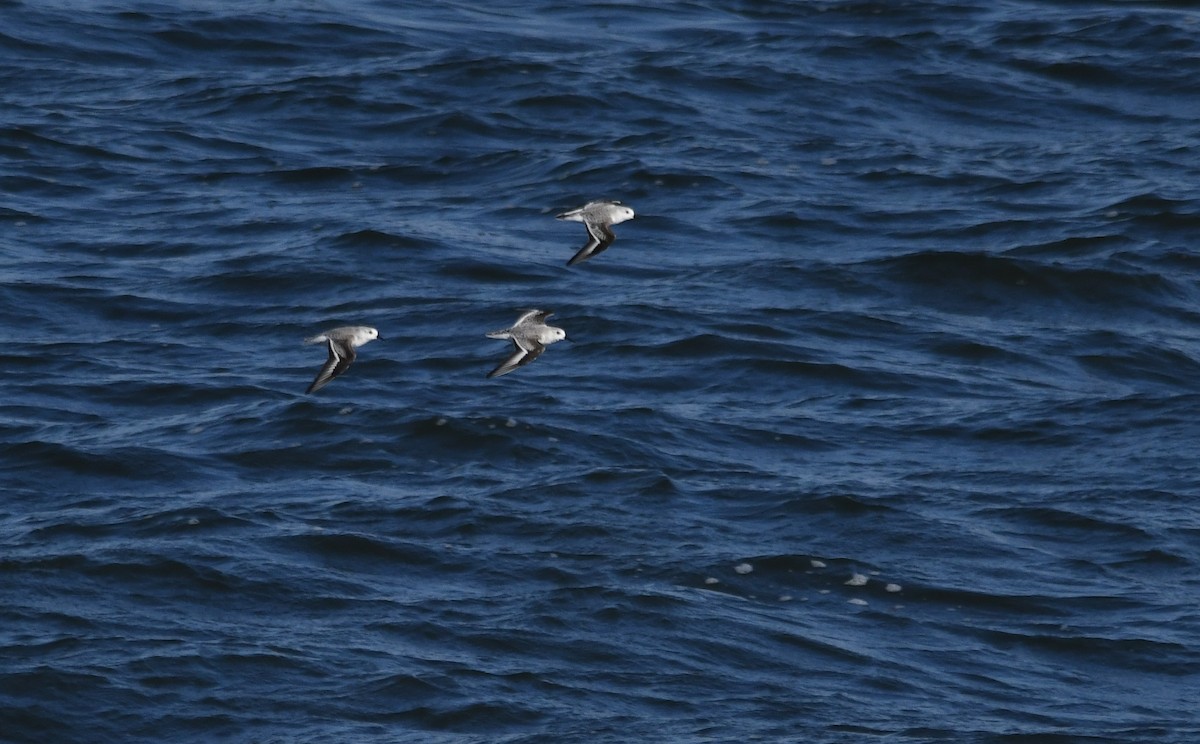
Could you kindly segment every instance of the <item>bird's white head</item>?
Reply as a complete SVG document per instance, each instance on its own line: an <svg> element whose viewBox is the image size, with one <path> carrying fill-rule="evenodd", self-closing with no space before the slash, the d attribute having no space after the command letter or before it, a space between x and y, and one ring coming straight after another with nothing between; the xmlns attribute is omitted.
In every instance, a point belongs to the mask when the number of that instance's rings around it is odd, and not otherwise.
<svg viewBox="0 0 1200 744"><path fill-rule="evenodd" d="M356 335L357 337L357 345L361 345L373 340L378 339L379 335L377 329L370 327L361 327Z"/></svg>
<svg viewBox="0 0 1200 744"><path fill-rule="evenodd" d="M548 344L567 339L566 338L566 333L564 329L557 327L547 326L548 331L547 336L543 341L544 344Z"/></svg>
<svg viewBox="0 0 1200 744"><path fill-rule="evenodd" d="M621 205L616 210L613 222L614 224L630 220L635 217L635 213L633 209L627 206Z"/></svg>

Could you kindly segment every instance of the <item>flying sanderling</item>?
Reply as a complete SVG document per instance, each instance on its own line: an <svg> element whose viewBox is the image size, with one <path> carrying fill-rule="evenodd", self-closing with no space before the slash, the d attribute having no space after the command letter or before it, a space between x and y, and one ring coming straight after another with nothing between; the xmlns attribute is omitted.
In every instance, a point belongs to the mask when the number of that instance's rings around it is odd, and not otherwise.
<svg viewBox="0 0 1200 744"><path fill-rule="evenodd" d="M583 222L589 234L589 241L567 262L568 266L584 261L608 248L615 239L612 229L613 225L633 219L635 215L634 210L618 201L591 201L581 207L557 215L557 219L571 221Z"/></svg>
<svg viewBox="0 0 1200 744"><path fill-rule="evenodd" d="M346 326L332 329L306 339L304 343L308 344L328 342L328 358L307 390L306 394L312 393L322 388L334 378L345 372L356 357L356 348L379 337L376 328L362 326Z"/></svg>
<svg viewBox="0 0 1200 744"><path fill-rule="evenodd" d="M490 378L503 375L529 363L542 354L546 346L566 338L566 332L561 328L546 325L545 320L552 315L551 311L532 309L523 313L511 328L487 333L487 338L511 340L515 346L513 353L486 376Z"/></svg>

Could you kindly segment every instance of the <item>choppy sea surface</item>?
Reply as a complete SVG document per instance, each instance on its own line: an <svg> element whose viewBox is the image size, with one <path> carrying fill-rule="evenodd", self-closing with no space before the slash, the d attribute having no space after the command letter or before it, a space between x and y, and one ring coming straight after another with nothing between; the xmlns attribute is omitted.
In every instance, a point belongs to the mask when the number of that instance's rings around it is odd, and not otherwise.
<svg viewBox="0 0 1200 744"><path fill-rule="evenodd" d="M387 2L7 2L0 11L0 741L53 742L1190 742L1200 741L1200 248L1200 12L1177 2L870 1L450 2L419 8ZM571 338L509 376L484 379L509 348L484 336L531 307L549 309ZM585 231L553 215L596 198L620 199L638 211L605 253L568 269ZM303 394L326 355L303 338L344 323L380 329L348 372L314 395Z"/></svg>

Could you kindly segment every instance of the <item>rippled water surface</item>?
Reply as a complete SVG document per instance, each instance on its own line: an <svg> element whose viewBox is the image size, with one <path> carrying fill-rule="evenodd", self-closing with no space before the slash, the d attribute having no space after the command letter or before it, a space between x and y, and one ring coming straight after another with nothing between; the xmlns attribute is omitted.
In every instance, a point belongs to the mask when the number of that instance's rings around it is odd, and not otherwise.
<svg viewBox="0 0 1200 744"><path fill-rule="evenodd" d="M415 11L390 2L9 2L0 2L0 486L0 740L16 742L479 742L784 741L1192 743L1200 739L1200 313L1200 200L1200 11L1172 2L892 2L443 3ZM571 338L507 377L484 379L509 348L484 336L531 307L549 309ZM608 251L568 269L585 231L553 215L596 198L619 199L638 210ZM379 328L348 372L314 395L303 394L326 355L303 338L345 323Z"/></svg>

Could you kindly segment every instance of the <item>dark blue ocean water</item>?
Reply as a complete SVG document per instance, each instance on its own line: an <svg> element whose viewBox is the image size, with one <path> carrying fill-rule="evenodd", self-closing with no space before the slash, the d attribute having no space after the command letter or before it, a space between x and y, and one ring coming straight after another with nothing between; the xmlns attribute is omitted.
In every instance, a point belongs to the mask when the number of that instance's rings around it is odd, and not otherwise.
<svg viewBox="0 0 1200 744"><path fill-rule="evenodd" d="M444 2L419 11L388 2L7 2L0 4L0 734L3 742L1200 742L1200 84L1200 13L1184 2L895 1ZM484 337L528 307L548 308L572 338L510 376L484 379L508 348ZM592 198L620 198L639 212L605 254L567 269L585 231L553 216ZM382 336L324 391L303 395L325 354L301 339L341 323L376 325Z"/></svg>

